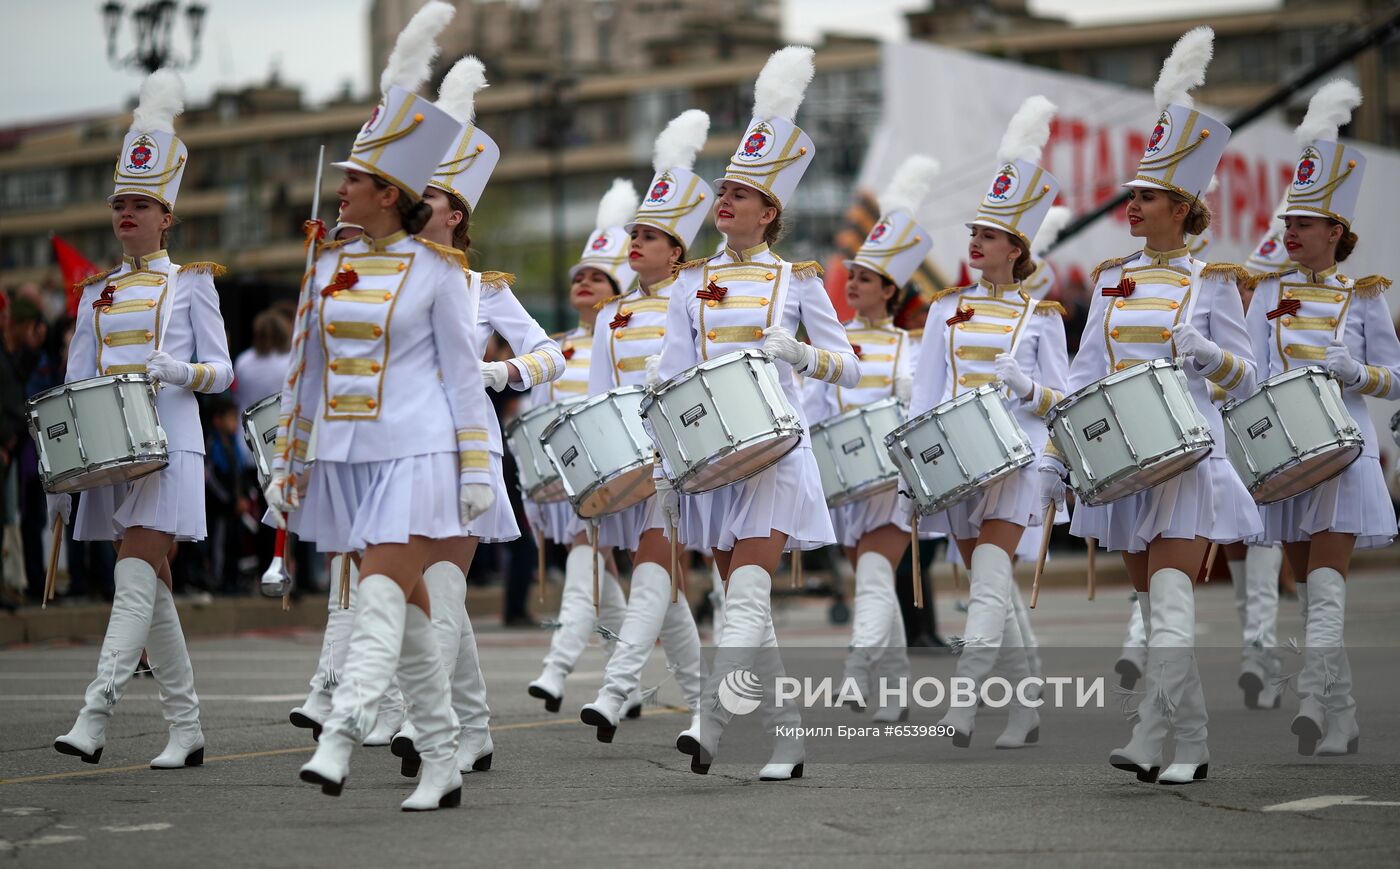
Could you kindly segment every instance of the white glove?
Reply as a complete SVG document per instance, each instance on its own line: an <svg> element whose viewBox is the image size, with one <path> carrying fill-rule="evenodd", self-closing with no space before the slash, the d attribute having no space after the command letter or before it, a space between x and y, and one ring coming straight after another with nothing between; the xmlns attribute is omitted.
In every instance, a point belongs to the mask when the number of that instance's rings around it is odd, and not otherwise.
<svg viewBox="0 0 1400 869"><path fill-rule="evenodd" d="M898 400L906 403L910 401L912 396L912 378L907 376L900 376L895 378L894 383L894 392L895 396Z"/></svg>
<svg viewBox="0 0 1400 869"><path fill-rule="evenodd" d="M52 527L56 518L61 516L65 526L70 525L72 504L72 498L70 494L65 493L61 494L47 494L47 519L49 527Z"/></svg>
<svg viewBox="0 0 1400 869"><path fill-rule="evenodd" d="M504 390L509 381L509 370L506 362L484 362L480 363L481 375L485 386L497 392Z"/></svg>
<svg viewBox="0 0 1400 869"><path fill-rule="evenodd" d="M645 382L648 387L652 387L658 385L661 381L659 367L661 359L660 355L651 355L646 358L645 365Z"/></svg>
<svg viewBox="0 0 1400 869"><path fill-rule="evenodd" d="M460 490L459 501L461 521L467 523L482 515L491 507L495 500L495 494L493 488L489 485L481 483L462 483Z"/></svg>
<svg viewBox="0 0 1400 869"><path fill-rule="evenodd" d="M1015 396L1027 401L1031 396L1034 389L1034 383L1025 373L1015 358L1008 353L1001 353L996 356L994 361L997 377L1011 392Z"/></svg>
<svg viewBox="0 0 1400 869"><path fill-rule="evenodd" d="M1043 459L1039 467L1040 489L1040 509L1043 515L1053 503L1058 508L1064 506L1066 486L1062 470L1057 461Z"/></svg>
<svg viewBox="0 0 1400 869"><path fill-rule="evenodd" d="M671 481L665 477L655 479L656 497L663 514L667 520L669 528L680 528L679 494L675 489Z"/></svg>
<svg viewBox="0 0 1400 869"><path fill-rule="evenodd" d="M774 359L787 362L802 371L810 371L814 366L815 349L797 340L785 327L774 325L763 330L764 339L762 350Z"/></svg>
<svg viewBox="0 0 1400 869"><path fill-rule="evenodd" d="M162 350L153 350L147 358L146 363L147 372L152 380L180 387L187 387L194 381L194 367L188 363L178 361Z"/></svg>
<svg viewBox="0 0 1400 869"><path fill-rule="evenodd" d="M1180 323L1173 327L1171 331L1179 353L1192 358L1198 367L1203 370L1212 370L1219 367L1223 359L1223 352L1218 345L1204 337L1195 327L1188 323Z"/></svg>
<svg viewBox="0 0 1400 869"><path fill-rule="evenodd" d="M268 505L274 515L274 520L281 519L280 527L285 527L285 516L299 507L299 494L294 486L290 485L287 475L283 473L274 473L264 494Z"/></svg>
<svg viewBox="0 0 1400 869"><path fill-rule="evenodd" d="M1327 370L1341 379L1343 385L1348 386L1355 385L1364 375L1364 367L1352 357L1343 342L1334 338L1330 345L1325 349L1324 364Z"/></svg>

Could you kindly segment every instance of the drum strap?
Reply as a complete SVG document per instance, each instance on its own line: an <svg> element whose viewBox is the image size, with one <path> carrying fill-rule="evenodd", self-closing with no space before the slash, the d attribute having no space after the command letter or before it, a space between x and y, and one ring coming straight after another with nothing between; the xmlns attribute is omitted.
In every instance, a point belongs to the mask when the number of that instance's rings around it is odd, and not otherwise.
<svg viewBox="0 0 1400 869"><path fill-rule="evenodd" d="M1205 262L1193 258L1190 271L1190 279L1189 293L1185 310L1179 323L1192 324L1194 313L1201 294L1201 286L1200 279L1205 266ZM1183 357L1177 356L1172 359L1178 367L1184 371L1188 370L1184 363Z"/></svg>
<svg viewBox="0 0 1400 869"><path fill-rule="evenodd" d="M178 294L180 266L172 264L172 271L168 277L168 284L170 288L159 326L159 330L155 346L159 349L165 349L165 338L174 310Z"/></svg>
<svg viewBox="0 0 1400 869"><path fill-rule="evenodd" d="M774 295L773 308L773 320L772 325L782 325L782 319L785 309L786 297L790 288L790 284L792 273L792 264L782 260L778 265L779 271L778 284Z"/></svg>
<svg viewBox="0 0 1400 869"><path fill-rule="evenodd" d="M1014 357L1020 344L1029 328L1031 318L1034 314L1038 303L1036 299L1027 299L1026 307L1017 325L1017 329L1007 354Z"/></svg>

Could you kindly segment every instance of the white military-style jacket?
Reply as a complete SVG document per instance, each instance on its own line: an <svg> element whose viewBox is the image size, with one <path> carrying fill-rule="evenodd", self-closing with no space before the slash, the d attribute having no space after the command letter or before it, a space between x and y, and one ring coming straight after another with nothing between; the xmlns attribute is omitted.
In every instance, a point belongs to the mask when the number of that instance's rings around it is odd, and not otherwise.
<svg viewBox="0 0 1400 869"><path fill-rule="evenodd" d="M973 389L997 381L995 358L1015 348L1014 357L1034 385L1030 396L1010 396L1003 390L1003 401L1038 452L1044 448L1049 432L1044 420L1053 405L1063 397L1069 367L1063 321L1064 310L1057 302L1032 300L1019 284L994 285L982 278L976 285L948 289L939 294L930 306L924 330L909 412L910 419Z"/></svg>
<svg viewBox="0 0 1400 869"><path fill-rule="evenodd" d="M485 397L473 327L476 309L464 268L464 257L455 249L427 243L400 231L380 240L363 236L322 246L316 262L316 291L306 323L305 359L294 389L284 389L274 469L298 473L314 419L317 429L317 460L350 463L375 462L442 452L457 452L462 482L489 483L490 401ZM294 460L289 468L283 457L289 447Z"/></svg>
<svg viewBox="0 0 1400 869"><path fill-rule="evenodd" d="M477 350L485 354L492 332L499 333L516 355L506 362L520 373L521 384L510 383L511 389L524 390L559 379L566 371L566 362L560 348L529 314L511 290L512 276L498 272L479 273L467 270L468 282L481 288L473 296L479 297L478 309L472 321ZM490 450L498 456L502 455L503 445L494 403L488 400L485 408L489 419Z"/></svg>
<svg viewBox="0 0 1400 869"><path fill-rule="evenodd" d="M629 292L609 300L600 307L596 328L600 330L591 357L589 373L588 395L597 395L621 386L646 384L646 358L661 353L666 332L667 312L671 292L677 282L674 276L650 288L643 288L638 280Z"/></svg>
<svg viewBox="0 0 1400 869"><path fill-rule="evenodd" d="M234 376L213 276L223 274L223 267L206 261L182 266L172 263L165 249L136 259L124 257L120 267L85 280L68 357L66 381L126 373L145 373L147 359L153 349L163 350L178 361L194 364L194 380L188 388L158 385L157 410L171 450L204 453L204 438L194 392L217 393L228 389Z"/></svg>
<svg viewBox="0 0 1400 869"><path fill-rule="evenodd" d="M1217 404L1224 395L1233 398L1245 397L1255 392L1256 374L1253 354L1245 328L1243 306L1238 286L1249 277L1240 266L1229 264L1208 265L1191 257L1186 247L1161 253L1150 249L1101 263L1093 273L1091 305L1079 350L1071 366L1067 391L1073 392L1140 362L1178 356L1171 331L1190 305L1192 293L1199 293L1190 322L1203 336L1218 345L1224 353L1220 365L1204 371L1189 358L1183 364L1190 390L1200 412L1210 425L1215 443L1212 456L1225 457L1224 427Z"/></svg>
<svg viewBox="0 0 1400 869"><path fill-rule="evenodd" d="M912 379L917 363L918 346L907 331L894 325L893 317L870 320L857 317L844 324L846 335L860 366L860 378L853 387L836 386L808 378L804 387L806 409L810 423L814 424L853 409L895 396L897 379Z"/></svg>
<svg viewBox="0 0 1400 869"><path fill-rule="evenodd" d="M849 389L858 385L862 371L820 278L822 272L816 262L788 263L776 255L764 244L740 252L728 247L709 258L692 261L682 266L670 291L659 374L664 381L702 362L740 350L762 348L765 328L779 324L795 335L803 326L816 354L816 364L805 376ZM806 416L791 364L776 362L784 394L807 426Z"/></svg>
<svg viewBox="0 0 1400 869"><path fill-rule="evenodd" d="M1343 402L1366 438L1362 456L1379 457L1379 449L1374 424L1366 407L1365 396L1388 400L1400 399L1400 341L1383 294L1391 281L1378 275L1354 280L1337 272L1337 266L1315 273L1296 266L1288 270L1259 275L1247 319L1248 333L1261 380L1304 366L1324 367L1325 350L1335 338L1342 340L1351 356L1363 366L1363 375L1357 382L1343 385Z"/></svg>

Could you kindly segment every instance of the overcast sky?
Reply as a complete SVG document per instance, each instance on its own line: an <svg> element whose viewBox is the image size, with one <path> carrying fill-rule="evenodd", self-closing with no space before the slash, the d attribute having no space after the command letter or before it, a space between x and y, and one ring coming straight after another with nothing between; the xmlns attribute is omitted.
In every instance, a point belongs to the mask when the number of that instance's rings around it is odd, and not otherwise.
<svg viewBox="0 0 1400 869"><path fill-rule="evenodd" d="M347 82L356 94L368 95L366 18L370 0L203 0L208 9L200 61L186 76L191 101L200 102L215 89L265 81L273 68L280 70L283 81L300 85L311 102L321 102L339 93ZM119 110L138 89L142 74L133 70L114 70L108 62L99 0L6 0L8 16L0 32L0 79L10 83L0 104L0 125ZM890 39L904 38L903 11L926 6L928 0L784 0L786 36L796 41L812 41L820 31L844 31ZM1086 24L1135 17L1172 17L1215 11L1275 7L1281 0L1155 0L1151 3L1133 3L1128 0L1031 0L1032 9ZM177 54L187 52L187 33L182 19L177 26ZM131 33L123 31L118 50L130 51Z"/></svg>

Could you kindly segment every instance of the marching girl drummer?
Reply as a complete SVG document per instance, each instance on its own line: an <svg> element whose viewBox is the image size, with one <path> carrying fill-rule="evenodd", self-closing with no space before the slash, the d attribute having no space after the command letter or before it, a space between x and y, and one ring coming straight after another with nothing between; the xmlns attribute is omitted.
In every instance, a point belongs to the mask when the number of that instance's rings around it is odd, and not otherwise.
<svg viewBox="0 0 1400 869"><path fill-rule="evenodd" d="M1195 662L1193 582L1206 560L1210 542L1227 543L1252 537L1260 526L1254 503L1225 456L1221 416L1208 388L1214 384L1233 396L1248 395L1254 388L1254 373L1237 282L1242 271L1236 266L1209 266L1187 255L1186 234L1200 234L1209 225L1210 212L1202 197L1231 133L1223 124L1192 107L1189 89L1201 83L1212 52L1213 32L1203 26L1184 34L1165 63L1154 91L1160 114L1130 188L1127 214L1132 236L1146 240L1144 251L1104 263L1095 271L1090 313L1079 351L1070 369L1069 388L1073 391L1147 360L1180 357L1196 408L1211 427L1215 445L1210 457L1166 482L1100 506L1082 505L1075 510L1070 530L1080 537L1092 537L1109 550L1123 552L1149 635L1144 694L1130 743L1111 754L1110 763L1147 781L1159 781L1163 742L1175 726L1175 761L1160 776L1162 783L1179 784L1207 777L1206 709ZM1041 465L1046 501L1063 497L1063 459L1049 449Z"/></svg>
<svg viewBox="0 0 1400 869"><path fill-rule="evenodd" d="M497 272L479 273L468 269L469 222L500 153L497 144L474 124L474 94L486 85L483 64L471 56L459 60L443 79L437 105L463 125L460 133L449 148L423 195L433 213L417 239L459 260L479 309L469 325L475 332L475 347L484 350L493 332L500 334L518 355L508 361L481 363L482 378L488 387L499 392L507 386L521 391L561 376L566 363L559 349L513 295L510 275ZM493 402L485 401L490 469L495 495L491 508L468 525L469 536L443 544L448 557L429 565L424 572L442 662L451 682L453 707L460 723L458 765L460 772L490 769L493 751L485 686L472 626L465 605L467 575L478 544L513 540L520 536L502 474L502 445ZM404 771L414 775L418 765L411 709L408 720L393 741L393 753L405 758Z"/></svg>
<svg viewBox="0 0 1400 869"><path fill-rule="evenodd" d="M86 490L80 499L73 539L114 541L117 548L113 602L94 681L87 687L83 706L72 729L54 741L55 750L97 764L104 750L108 722L145 648L159 690L170 735L166 747L149 765L157 770L201 765L205 747L192 668L170 587L169 555L176 541L196 541L205 538L204 441L194 392L215 393L226 390L234 378L213 278L224 270L211 262L174 265L165 247L188 154L185 144L173 133L173 118L183 110L183 83L173 71L159 70L146 79L116 166L114 193L108 198L113 230L124 251L122 265L85 283L67 363L67 381L127 373L144 373L158 385L157 410L168 441L169 466L136 481ZM71 495L49 496L49 517L70 518Z"/></svg>
<svg viewBox="0 0 1400 869"><path fill-rule="evenodd" d="M1012 119L996 155L1001 165L970 226L969 261L982 274L976 286L947 289L930 307L914 383L911 418L983 385L999 382L1008 390L1007 406L1038 453L1049 436L1043 419L1062 394L1067 366L1062 308L1055 302L1037 302L1024 293L1021 283L1035 270L1029 248L1059 190L1057 180L1037 164L1056 108L1042 96L1028 98ZM956 675L981 682L1000 659L1014 682L1029 675L1020 627L1013 602L1012 562L1025 529L1040 524L1038 477L1029 464L952 507L923 521L926 528L951 535L970 569L967 623ZM1005 730L996 741L996 748L1017 749L1039 739L1039 716L1017 693ZM969 747L976 716L976 704L953 706L939 724L954 728L953 745Z"/></svg>
<svg viewBox="0 0 1400 869"><path fill-rule="evenodd" d="M657 375L666 380L706 360L745 349L762 349L775 360L785 396L800 415L801 403L794 372L851 389L860 381L858 363L823 286L816 263L786 263L769 248L782 232L782 215L814 155L814 143L792 120L814 72L811 48L789 46L772 54L755 84L754 116L718 187L713 213L716 227L726 239L723 252L686 264L671 287L665 340ZM689 545L711 547L727 586L715 671L705 690L698 734L682 733L677 748L691 757L691 771L707 774L730 716L716 700L720 680L762 657L766 666L780 670L770 600L773 573L785 548L798 551L835 543L811 446L804 442L763 472L716 490L687 513L680 512L678 494L669 485L661 462L657 462L658 503ZM770 763L759 772L762 780L783 780L802 776L805 753L801 736L779 736ZM794 706L776 706L771 717L785 725L800 725ZM804 326L811 345L798 342L794 334Z"/></svg>
<svg viewBox="0 0 1400 869"><path fill-rule="evenodd" d="M1304 147L1288 190L1284 239L1293 266L1261 276L1248 317L1249 336L1262 374L1272 376L1306 365L1321 365L1338 380L1346 408L1365 436L1362 454L1338 476L1295 497L1263 506L1264 541L1282 543L1303 601L1306 643L1303 669L1296 678L1301 707L1291 726L1300 754L1326 756L1356 753L1359 743L1350 667L1344 644L1346 579L1353 550L1387 546L1396 535L1396 517L1380 467L1378 440L1364 398L1400 399L1400 343L1383 294L1391 281L1378 275L1355 279L1339 274L1337 265L1349 256L1358 240L1352 225L1365 167L1364 154L1336 140L1338 128L1347 122L1362 96L1354 84L1338 79L1318 90L1296 135Z"/></svg>
<svg viewBox="0 0 1400 869"><path fill-rule="evenodd" d="M654 146L654 175L646 196L625 229L629 234L628 262L637 277L634 290L604 303L598 315L606 331L600 332L590 360L589 393L595 396L621 386L653 385L666 328L668 302L675 285L675 271L704 222L714 191L692 171L695 156L704 145L709 127L709 115L693 108L673 119L659 135ZM627 549L632 555L633 566L625 616L597 698L579 711L582 722L595 727L598 741L611 742L624 704L638 692L640 674L659 638L671 672L692 715L691 732L698 732L698 716L704 677L699 634L685 595L672 602L671 547L665 517L653 497L641 504L605 517L599 527L599 547Z"/></svg>
<svg viewBox="0 0 1400 869"><path fill-rule="evenodd" d="M461 803L454 721L433 630L422 567L450 559L454 539L468 536L468 524L493 503L483 388L471 326L473 298L459 259L412 238L432 214L420 195L462 127L451 115L413 93L428 73L436 35L453 16L451 5L431 1L416 13L398 39L381 80L383 99L357 136L348 159L336 165L347 172L339 191L342 219L364 227L364 235L317 258L310 307L299 327L302 340L284 395L269 503L282 511L299 507L298 483L311 414L317 414L317 459L306 490L304 510L316 523L315 541L321 550L363 552L354 620L345 666L315 754L301 769L301 779L338 796L347 778L350 752L374 723L377 705L396 673L414 718L424 774L402 809L419 812Z"/></svg>
<svg viewBox="0 0 1400 869"><path fill-rule="evenodd" d="M933 246L928 232L915 222L914 213L927 194L938 171L937 160L916 154L899 166L879 200L883 212L852 259L846 262L849 274L845 295L856 316L845 325L847 337L861 365L861 378L853 388L844 388L813 379L803 393L809 425L852 410L893 397L906 404L910 398L917 350L906 331L895 326L892 318L900 290L913 276ZM887 700L879 680L891 686L910 675L905 628L895 587L895 571L910 543L910 504L894 487L868 498L830 509L836 535L855 571L854 611L850 649L845 662L845 678L854 682L866 702L879 701L875 721L897 721L907 717L907 705Z"/></svg>
<svg viewBox="0 0 1400 869"><path fill-rule="evenodd" d="M548 539L568 548L560 610L541 674L527 686L528 695L544 701L547 712L558 712L563 700L565 678L572 672L592 633L602 632L610 655L615 647L613 638L625 619L626 599L602 548L593 549L586 526L567 501L540 504L526 500L527 519ZM555 337L565 359L563 376L532 391L529 410L567 397L588 396L591 356L595 342L595 325L602 305L630 287L635 276L628 262L629 238L624 226L634 217L639 199L632 182L618 178L600 201L595 228L585 245L581 259L571 270L570 304L580 316L575 329ZM641 714L640 693L627 700L625 715L634 718ZM593 578L595 568L599 573L598 604L595 610Z"/></svg>

